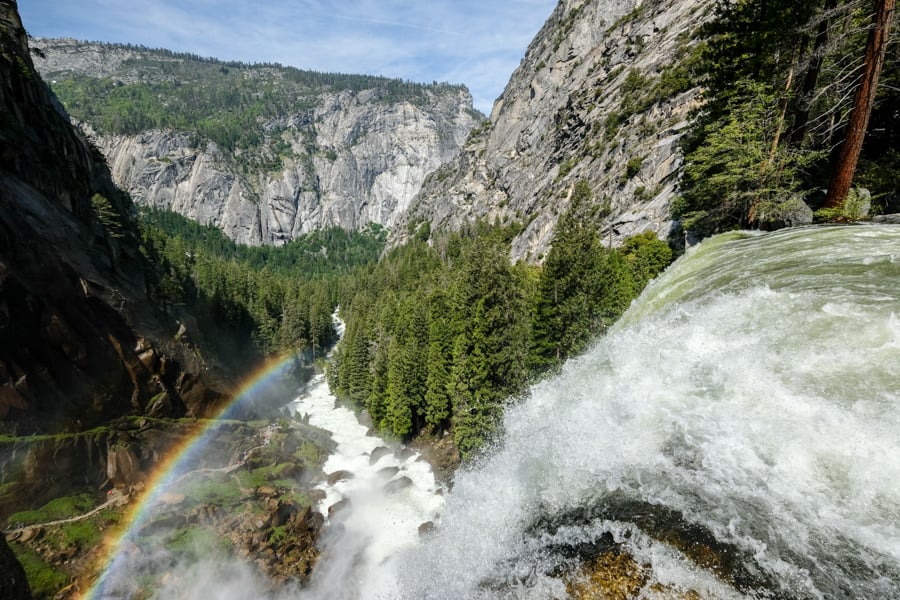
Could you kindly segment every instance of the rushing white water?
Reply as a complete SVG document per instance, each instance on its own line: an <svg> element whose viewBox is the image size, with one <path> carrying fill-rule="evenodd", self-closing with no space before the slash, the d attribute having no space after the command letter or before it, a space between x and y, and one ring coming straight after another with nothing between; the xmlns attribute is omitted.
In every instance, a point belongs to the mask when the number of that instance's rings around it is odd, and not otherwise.
<svg viewBox="0 0 900 600"><path fill-rule="evenodd" d="M400 591L394 598L565 598L565 588L555 576L587 549L615 540L654 572L644 591L651 598L653 583L697 592L701 598L900 598L900 228L891 225L790 230L771 234L733 233L702 242L653 283L615 328L583 357L569 362L559 376L535 386L527 399L506 412L504 441L475 465L459 472L444 506L441 527L422 544L403 553L399 561ZM672 533L716 549L728 569L719 576L696 565L668 542Z"/></svg>
<svg viewBox="0 0 900 600"><path fill-rule="evenodd" d="M429 464L412 451L388 452L387 445L381 438L370 435L351 410L336 406L323 375L311 381L308 391L294 402L296 414L308 416L310 424L330 432L338 447L322 468L328 474L347 472L331 484L326 482L318 486L327 493L319 508L327 518L332 507L338 508L333 514L320 542L324 548L311 585L310 595L318 599L342 598L394 598L398 593L394 588L397 580L390 558L401 550L416 545L420 537L419 527L425 523L438 521L443 500Z"/></svg>

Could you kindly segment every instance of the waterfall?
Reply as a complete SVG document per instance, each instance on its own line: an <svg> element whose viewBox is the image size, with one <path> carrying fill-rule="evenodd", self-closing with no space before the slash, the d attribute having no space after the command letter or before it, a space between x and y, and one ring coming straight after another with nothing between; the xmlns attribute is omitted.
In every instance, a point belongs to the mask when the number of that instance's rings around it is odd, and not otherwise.
<svg viewBox="0 0 900 600"><path fill-rule="evenodd" d="M527 398L506 410L504 438L478 461L457 473L454 487L444 503L441 526L421 544L395 557L401 592L395 598L564 598L567 592L562 577L594 554L615 547L649 569L639 597L760 598L900 598L900 229L888 225L787 230L769 234L738 232L717 236L693 248L647 288L620 322L584 356L568 362L560 375L534 386ZM691 548L713 556L705 564Z"/></svg>

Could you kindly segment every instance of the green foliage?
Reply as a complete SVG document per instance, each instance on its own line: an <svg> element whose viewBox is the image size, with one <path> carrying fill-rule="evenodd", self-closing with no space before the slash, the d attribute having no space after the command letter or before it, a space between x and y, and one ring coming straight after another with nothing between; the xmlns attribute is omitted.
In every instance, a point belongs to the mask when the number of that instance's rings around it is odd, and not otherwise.
<svg viewBox="0 0 900 600"><path fill-rule="evenodd" d="M195 504L212 504L221 506L237 504L241 496L239 488L230 481L223 481L215 477L194 477L186 480L179 490Z"/></svg>
<svg viewBox="0 0 900 600"><path fill-rule="evenodd" d="M746 224L755 217L755 211L760 204L777 204L790 198L800 183L800 171L814 155L798 152L786 146L779 146L772 150L778 125L778 97L766 84L745 80L735 82L731 97L717 118L707 118L696 134L696 145L687 153L681 182L683 193L672 205L673 216L682 219L684 228L705 235Z"/></svg>
<svg viewBox="0 0 900 600"><path fill-rule="evenodd" d="M95 216L110 237L118 239L124 238L122 223L122 218L112 205L108 199L101 194L97 193L92 196L91 201L92 206Z"/></svg>
<svg viewBox="0 0 900 600"><path fill-rule="evenodd" d="M144 252L158 268L158 283L150 292L166 306L190 312L199 320L202 331L210 334L205 341L227 352L224 340L230 339L238 349L242 340L252 339L254 347L260 352L309 350L315 356L335 338L330 316L336 303L337 281L358 269L375 263L385 243L386 234L382 227L373 226L362 232L349 232L339 229L318 231L299 238L282 247L251 247L235 244L215 228L200 225L171 212L143 210L141 214L144 238Z"/></svg>
<svg viewBox="0 0 900 600"><path fill-rule="evenodd" d="M561 179L570 173L577 163L577 159L574 157L570 157L564 161L560 164L557 179Z"/></svg>
<svg viewBox="0 0 900 600"><path fill-rule="evenodd" d="M328 378L337 396L369 411L374 423L384 432L406 439L425 431L438 434L449 429L463 457L472 457L499 432L503 410L540 372L584 348L590 339L603 331L625 309L642 284L663 267L660 249L647 237L631 243L630 254L604 248L600 240L598 222L602 210L592 202L588 185L582 180L573 188L573 209L561 218L552 250L542 271L509 261L510 242L522 226L490 227L481 222L462 232L433 238L430 246L415 240L388 253L374 269L346 283L340 294L341 313L347 324L346 335L336 350ZM556 301L550 301L552 290L557 290Z"/></svg>
<svg viewBox="0 0 900 600"><path fill-rule="evenodd" d="M652 231L625 238L620 249L631 272L632 279L636 290L641 290L655 277L665 269L673 260L672 248L665 242L659 239Z"/></svg>
<svg viewBox="0 0 900 600"><path fill-rule="evenodd" d="M201 559L226 556L230 549L230 542L225 538L221 537L208 528L191 526L179 529L168 535L164 541L166 548L181 557L194 561Z"/></svg>
<svg viewBox="0 0 900 600"><path fill-rule="evenodd" d="M82 514L94 508L98 503L96 496L88 493L80 493L74 495L57 498L47 503L39 509L23 511L10 515L7 520L9 527L19 523L26 525L38 524L65 519Z"/></svg>
<svg viewBox="0 0 900 600"><path fill-rule="evenodd" d="M626 170L625 175L627 179L631 179L639 173L643 162L643 158L639 156L635 156L628 160L626 164Z"/></svg>
<svg viewBox="0 0 900 600"><path fill-rule="evenodd" d="M621 314L646 283L671 261L671 251L666 254L661 248L670 249L652 234L627 240L622 250L605 248L600 237L599 207L592 201L590 187L581 180L576 186L569 209L558 221L552 245L541 270L532 326L532 338L529 362L532 369L539 372L558 367L565 359L583 351L589 342L605 331Z"/></svg>
<svg viewBox="0 0 900 600"><path fill-rule="evenodd" d="M867 194L862 194L858 188L852 188L849 192L843 204L840 206L832 208L825 207L815 211L814 216L817 222L854 222L859 221L867 217L870 206L870 200Z"/></svg>
<svg viewBox="0 0 900 600"><path fill-rule="evenodd" d="M69 576L57 570L34 551L21 544L12 544L12 549L24 569L33 597L38 598L52 598L61 589L69 583Z"/></svg>
<svg viewBox="0 0 900 600"><path fill-rule="evenodd" d="M737 227L779 225L780 218L812 191L828 187L832 172L829 163L833 148L840 142L857 79L852 75L862 59L869 13L857 3L840 1L798 2L787 0L718 0L715 5L714 18L700 29L694 69L696 82L706 86L705 101L684 144L685 166L680 184L683 195L673 203L673 214L681 219L684 228L702 236ZM860 162L858 182L871 187L875 196L896 192L900 165L890 153L900 139L900 128L894 107L899 99L900 53L895 45L890 47ZM853 218L840 212L819 213L819 218Z"/></svg>

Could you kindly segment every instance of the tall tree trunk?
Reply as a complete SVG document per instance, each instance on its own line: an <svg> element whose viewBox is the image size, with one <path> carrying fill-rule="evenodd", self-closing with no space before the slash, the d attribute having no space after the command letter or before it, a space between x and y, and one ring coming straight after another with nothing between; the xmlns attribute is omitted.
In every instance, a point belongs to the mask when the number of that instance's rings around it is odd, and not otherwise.
<svg viewBox="0 0 900 600"><path fill-rule="evenodd" d="M825 49L828 39L829 15L837 6L839 0L825 0L822 19L819 24L815 39L813 50L798 96L797 108L794 113L793 126L789 142L791 146L798 147L802 144L805 134L811 108L812 100L823 62Z"/></svg>
<svg viewBox="0 0 900 600"><path fill-rule="evenodd" d="M841 147L834 172L827 193L825 204L827 208L836 208L842 206L849 191L858 161L876 92L878 78L884 61L889 34L890 24L895 5L895 0L876 0L875 13L873 17L873 26L869 33L867 44L863 77L855 95L845 138Z"/></svg>

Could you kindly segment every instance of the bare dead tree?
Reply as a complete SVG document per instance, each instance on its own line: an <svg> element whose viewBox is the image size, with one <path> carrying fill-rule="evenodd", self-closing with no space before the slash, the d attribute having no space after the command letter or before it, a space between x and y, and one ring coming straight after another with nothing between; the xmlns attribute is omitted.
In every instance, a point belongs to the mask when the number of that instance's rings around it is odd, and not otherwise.
<svg viewBox="0 0 900 600"><path fill-rule="evenodd" d="M867 42L863 75L855 96L845 137L840 150L835 168L826 197L825 206L829 208L837 208L843 205L849 191L857 165L877 89L878 78L882 68L887 48L891 21L895 6L895 0L876 0L872 23Z"/></svg>

